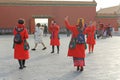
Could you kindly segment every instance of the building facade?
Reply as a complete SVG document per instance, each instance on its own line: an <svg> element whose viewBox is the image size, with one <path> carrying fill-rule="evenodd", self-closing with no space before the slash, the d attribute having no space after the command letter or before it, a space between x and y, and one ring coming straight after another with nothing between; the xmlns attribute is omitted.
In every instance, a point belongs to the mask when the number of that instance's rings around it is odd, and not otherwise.
<svg viewBox="0 0 120 80"><path fill-rule="evenodd" d="M12 29L16 26L18 18L24 18L26 22L25 23L25 24L31 34L32 33L34 32L35 23L35 19L39 19L40 18L45 19L43 18L48 19L48 27L52 19L56 20L57 24L59 24L61 28L65 26L64 21L65 16L69 16L70 22L72 24L76 24L77 20L77 18L84 18L85 20L85 22L89 22L91 20L95 20L96 16L96 7L97 3L95 1L83 2L85 1L80 2L82 1L19 1L15 0L7 1L1 0L0 3L0 30L1 30L0 32L5 33L8 31L8 32L12 32Z"/></svg>
<svg viewBox="0 0 120 80"><path fill-rule="evenodd" d="M111 24L114 29L114 31L118 31L118 29L120 26L120 5L111 7L108 8L100 9L97 13L96 17L96 21L100 23L103 23L104 25Z"/></svg>
<svg viewBox="0 0 120 80"><path fill-rule="evenodd" d="M63 33L64 31L64 20L65 16L69 16L70 21L71 25L74 24L76 24L78 18L84 18L86 23L87 23L91 20L96 20L97 24L102 23L106 25L107 24L111 24L114 28L115 31L118 31L118 27L120 27L120 5L112 7L101 9L97 12L96 11L97 2L96 4L95 0L91 1L83 2L85 1L45 1L43 0L37 1L23 0L25 1L11 0L7 1L1 0L0 3L0 34L9 33L7 34L12 33L13 28L15 27L19 18L24 18L26 22L25 23L25 24L31 34L32 32L33 34L36 22L35 20L38 19L45 19L49 20L47 22L48 27L49 26L52 19L56 20L57 24L59 24L61 28L61 32L63 28Z"/></svg>

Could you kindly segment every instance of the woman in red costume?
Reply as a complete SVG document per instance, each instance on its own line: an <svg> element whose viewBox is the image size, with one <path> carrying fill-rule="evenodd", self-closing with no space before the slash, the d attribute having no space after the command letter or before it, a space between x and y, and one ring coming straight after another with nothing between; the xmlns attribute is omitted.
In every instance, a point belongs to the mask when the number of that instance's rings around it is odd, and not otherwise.
<svg viewBox="0 0 120 80"><path fill-rule="evenodd" d="M93 53L94 49L94 46L96 42L95 31L96 33L96 22L90 22L88 26L85 30L85 32L87 36L87 41L86 41L88 45L89 49L88 47L89 50L89 53Z"/></svg>
<svg viewBox="0 0 120 80"><path fill-rule="evenodd" d="M83 71L84 68L82 67L85 66L85 59L84 61L85 55L85 45L83 44L78 44L74 43L77 45L73 48L72 47L71 49L69 44L68 55L69 57L73 57L74 66L77 67L77 71L80 71L78 70ZM82 18L78 19L78 21L77 25L73 25L73 26L69 24L68 17L68 15L65 19L65 22L66 28L72 32L72 36L71 40L77 37L79 33L79 30L81 30L84 35L83 29L84 31L84 20Z"/></svg>
<svg viewBox="0 0 120 80"><path fill-rule="evenodd" d="M49 30L51 34L50 39L50 45L52 45L52 52L50 53L54 53L54 46L57 46L57 52L59 55L59 48L60 44L59 35L59 27L56 23L55 21L51 21L51 25L49 26Z"/></svg>
<svg viewBox="0 0 120 80"><path fill-rule="evenodd" d="M14 58L18 60L20 66L19 69L22 69L26 67L25 64L25 60L28 59L29 59L29 51L28 50L24 50L24 39L25 41L28 37L28 33L27 30L24 25L24 20L23 19L19 19L18 22L18 23L13 32L14 36L18 33L18 30L21 36L22 42L18 44L16 43L14 43Z"/></svg>

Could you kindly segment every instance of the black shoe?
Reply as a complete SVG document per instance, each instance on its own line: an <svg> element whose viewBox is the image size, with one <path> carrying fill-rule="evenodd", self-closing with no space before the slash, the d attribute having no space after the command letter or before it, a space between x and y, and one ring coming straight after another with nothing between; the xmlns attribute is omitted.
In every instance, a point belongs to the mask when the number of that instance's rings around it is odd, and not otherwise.
<svg viewBox="0 0 120 80"><path fill-rule="evenodd" d="M80 70L81 71L83 71L84 70L82 66Z"/></svg>
<svg viewBox="0 0 120 80"><path fill-rule="evenodd" d="M23 67L19 67L19 69L23 69Z"/></svg>
<svg viewBox="0 0 120 80"><path fill-rule="evenodd" d="M77 71L79 71L79 66L77 66Z"/></svg>
<svg viewBox="0 0 120 80"><path fill-rule="evenodd" d="M26 66L23 66L23 68L26 68Z"/></svg>
<svg viewBox="0 0 120 80"><path fill-rule="evenodd" d="M45 47L41 50L44 50L48 48Z"/></svg>
<svg viewBox="0 0 120 80"><path fill-rule="evenodd" d="M34 49L30 49L34 51L37 49L33 48Z"/></svg>
<svg viewBox="0 0 120 80"><path fill-rule="evenodd" d="M53 53L54 53L54 51L50 52Z"/></svg>

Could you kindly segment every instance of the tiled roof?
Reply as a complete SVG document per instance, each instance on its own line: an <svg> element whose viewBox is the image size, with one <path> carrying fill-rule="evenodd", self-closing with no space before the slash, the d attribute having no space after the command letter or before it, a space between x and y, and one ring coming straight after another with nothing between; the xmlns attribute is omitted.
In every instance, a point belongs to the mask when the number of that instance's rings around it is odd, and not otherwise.
<svg viewBox="0 0 120 80"><path fill-rule="evenodd" d="M116 6L107 8L100 9L97 13L99 15L107 15L110 14L108 15L113 14L111 15L115 14L118 14L119 16L120 12L120 5Z"/></svg>

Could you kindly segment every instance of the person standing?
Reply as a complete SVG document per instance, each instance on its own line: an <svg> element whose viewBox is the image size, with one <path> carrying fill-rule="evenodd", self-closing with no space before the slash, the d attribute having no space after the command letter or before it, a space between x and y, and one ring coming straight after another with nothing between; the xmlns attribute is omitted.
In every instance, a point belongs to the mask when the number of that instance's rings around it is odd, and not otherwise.
<svg viewBox="0 0 120 80"><path fill-rule="evenodd" d="M88 47L89 50L89 53L93 53L94 49L94 45L96 44L96 38L95 34L96 30L96 22L93 22L91 20L88 26L85 30L85 34L87 35L87 41L86 41L88 45L89 49Z"/></svg>
<svg viewBox="0 0 120 80"><path fill-rule="evenodd" d="M25 27L24 23L24 19L19 19L18 22L17 26L14 28L13 33L14 35L14 58L18 60L20 66L19 69L22 69L26 67L25 64L25 62L28 58L29 60L30 54L29 56L29 51L24 49L24 40L28 39L28 32L26 28ZM15 36L19 36L17 35L21 36L19 38L20 38L20 42L18 43L17 44L16 39L19 39L17 38L15 38Z"/></svg>
<svg viewBox="0 0 120 80"><path fill-rule="evenodd" d="M74 66L77 67L77 71L83 71L84 69L83 65L84 67L85 65L85 58L84 60L85 56L85 44L84 43L78 44L80 43L76 43L76 39L80 32L81 33L84 35L84 30L83 32L84 26L84 19L82 18L78 19L78 21L77 25L73 25L73 26L69 24L68 17L69 16L65 17L65 22L66 28L70 30L72 33L72 37L69 45L68 54L69 57L73 57Z"/></svg>
<svg viewBox="0 0 120 80"><path fill-rule="evenodd" d="M99 23L98 25L98 29L97 38L99 39L101 36L103 39L104 28L104 24L103 23Z"/></svg>
<svg viewBox="0 0 120 80"><path fill-rule="evenodd" d="M112 25L110 24L108 24L108 36L112 37Z"/></svg>
<svg viewBox="0 0 120 80"><path fill-rule="evenodd" d="M50 53L54 53L54 47L57 46L57 52L59 55L59 50L60 42L59 38L60 40L59 35L59 27L60 29L59 25L57 25L55 21L51 21L51 23L49 27L49 30L51 34L50 39L50 44L52 47L52 52Z"/></svg>
<svg viewBox="0 0 120 80"><path fill-rule="evenodd" d="M35 45L33 49L31 50L35 51L38 44L41 43L43 45L43 49L41 50L45 50L46 48L45 44L44 44L42 39L43 37L43 33L44 27L39 23L37 23L35 29L34 37L35 41Z"/></svg>
<svg viewBox="0 0 120 80"><path fill-rule="evenodd" d="M66 30L67 34L67 38L68 37L70 36L70 32L67 28Z"/></svg>
<svg viewBox="0 0 120 80"><path fill-rule="evenodd" d="M48 29L46 24L44 24L44 35L47 36Z"/></svg>

